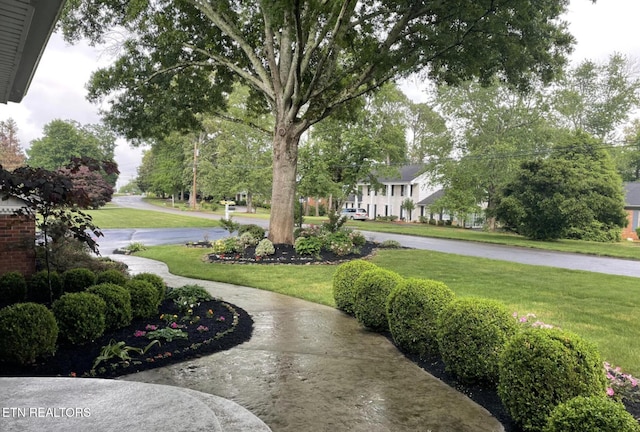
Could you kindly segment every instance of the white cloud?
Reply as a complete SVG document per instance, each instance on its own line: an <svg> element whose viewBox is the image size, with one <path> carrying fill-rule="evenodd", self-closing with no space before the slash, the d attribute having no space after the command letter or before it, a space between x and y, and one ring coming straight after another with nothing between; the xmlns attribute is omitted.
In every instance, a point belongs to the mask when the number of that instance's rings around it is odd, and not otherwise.
<svg viewBox="0 0 640 432"><path fill-rule="evenodd" d="M31 141L41 136L43 127L50 121L58 118L75 120L83 124L100 122L98 107L86 100L86 85L93 71L109 63L109 56L98 50L83 43L71 46L65 44L60 35L54 34L48 44L27 94L20 104L0 105L0 119L13 118L17 123L20 130L20 138L24 147L28 147ZM640 59L640 39L636 37L637 18L640 14L640 0L601 0L594 4L589 0L571 0L567 17L570 31L577 39L576 48L571 58L574 63L587 59L604 61L616 51L635 59ZM136 169L141 160L141 149L133 149L123 140L119 140L116 152L116 162L120 165L121 177L119 184L123 184L136 177ZM419 82L406 84L416 100L424 101Z"/></svg>

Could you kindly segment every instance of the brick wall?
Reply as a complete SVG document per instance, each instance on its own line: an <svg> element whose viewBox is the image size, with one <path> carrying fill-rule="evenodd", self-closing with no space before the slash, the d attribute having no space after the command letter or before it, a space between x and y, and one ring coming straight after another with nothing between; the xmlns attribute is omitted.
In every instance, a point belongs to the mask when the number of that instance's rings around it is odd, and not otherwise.
<svg viewBox="0 0 640 432"><path fill-rule="evenodd" d="M635 230L635 223L637 223L636 218L638 217L636 213L634 219L634 210L626 210L628 217L628 223L626 227L622 231L622 239L624 240L630 238L634 240L638 240L637 234Z"/></svg>
<svg viewBox="0 0 640 432"><path fill-rule="evenodd" d="M9 271L18 271L27 276L35 273L35 221L33 217L23 216L19 216L12 214L0 214L0 275Z"/></svg>

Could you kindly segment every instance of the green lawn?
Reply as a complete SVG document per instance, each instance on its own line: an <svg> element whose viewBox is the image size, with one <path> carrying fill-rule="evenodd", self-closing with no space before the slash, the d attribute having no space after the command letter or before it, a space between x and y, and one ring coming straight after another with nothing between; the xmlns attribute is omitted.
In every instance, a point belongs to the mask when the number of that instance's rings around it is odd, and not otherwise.
<svg viewBox="0 0 640 432"><path fill-rule="evenodd" d="M86 213L92 216L93 222L96 226L102 229L119 228L167 228L190 227L212 227L219 226L218 222L214 220L176 214L172 214L153 211L125 208L110 205L99 209L86 211Z"/></svg>
<svg viewBox="0 0 640 432"><path fill-rule="evenodd" d="M497 299L519 314L534 313L543 321L577 333L597 344L604 359L632 374L640 375L640 349L635 343L640 333L640 282L635 278L525 265L508 262L415 250L382 250L371 260L381 267L393 270L406 277L430 278L443 281L460 296L472 296ZM172 273L192 278L221 281L273 291L327 305L334 306L331 290L331 280L337 266L239 266L203 263L201 259L205 251L178 246L160 246L151 248L139 255L166 262Z"/></svg>

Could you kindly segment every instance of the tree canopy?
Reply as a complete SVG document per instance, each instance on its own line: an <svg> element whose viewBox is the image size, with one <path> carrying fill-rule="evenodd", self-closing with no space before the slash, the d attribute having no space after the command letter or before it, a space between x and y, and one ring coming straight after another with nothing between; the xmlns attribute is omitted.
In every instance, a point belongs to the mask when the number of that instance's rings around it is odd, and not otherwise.
<svg viewBox="0 0 640 432"><path fill-rule="evenodd" d="M198 114L222 110L233 81L240 81L252 90L251 108L269 110L273 115L273 171L272 206L269 235L275 243L292 243L298 145L302 133L353 99L377 88L391 79L420 71L441 82L455 83L475 77L486 83L496 76L524 88L534 74L549 82L564 63L573 41L560 17L567 7L569 0L460 0L456 2L435 0L405 1L298 1L280 0L264 2L185 0L165 1L69 0L61 25L68 40L76 40L83 36L98 44L116 27L124 30L118 58L113 65L95 72L89 86L90 99L108 99L110 106L105 119L129 138L144 138L177 129L194 129L200 126Z"/></svg>
<svg viewBox="0 0 640 432"><path fill-rule="evenodd" d="M23 166L26 160L26 157L22 150L18 136L18 128L16 122L11 118L0 122L0 165L5 169L10 171L18 167Z"/></svg>

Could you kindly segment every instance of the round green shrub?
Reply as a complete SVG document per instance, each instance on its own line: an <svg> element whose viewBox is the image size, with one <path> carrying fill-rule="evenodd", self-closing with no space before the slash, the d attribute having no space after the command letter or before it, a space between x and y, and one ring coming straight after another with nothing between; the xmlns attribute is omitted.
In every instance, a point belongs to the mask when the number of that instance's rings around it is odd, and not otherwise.
<svg viewBox="0 0 640 432"><path fill-rule="evenodd" d="M9 304L19 303L25 301L27 294L27 284L23 275L19 272L12 271L5 273L0 276L0 303Z"/></svg>
<svg viewBox="0 0 640 432"><path fill-rule="evenodd" d="M259 241L265 237L266 232L264 228L260 226L253 224L248 224L242 225L238 228L238 235L240 236L245 233L251 233L252 237Z"/></svg>
<svg viewBox="0 0 640 432"><path fill-rule="evenodd" d="M32 302L48 304L57 299L62 295L64 286L62 276L55 271L47 272L45 269L32 275L29 280L28 285L28 291L27 298ZM49 285L49 277L51 282L51 291Z"/></svg>
<svg viewBox="0 0 640 432"><path fill-rule="evenodd" d="M640 425L625 408L623 404L614 401L604 396L584 397L580 396L562 403L555 407L549 417L544 432L640 432Z"/></svg>
<svg viewBox="0 0 640 432"><path fill-rule="evenodd" d="M498 301L484 299L464 298L454 300L444 308L437 322L437 337L439 350L448 372L452 373L467 383L483 382L497 384L499 355L503 350L507 342L517 332L517 323L506 306Z"/></svg>
<svg viewBox="0 0 640 432"><path fill-rule="evenodd" d="M354 282L366 271L380 268L371 262L360 260L354 260L342 264L338 266L332 281L333 295L337 308L351 315L354 314L353 308L355 300Z"/></svg>
<svg viewBox="0 0 640 432"><path fill-rule="evenodd" d="M95 294L84 292L77 293L66 293L53 303L52 309L59 327L61 338L73 344L83 344L91 341L103 335L105 330L105 316L106 304L104 300Z"/></svg>
<svg viewBox="0 0 640 432"><path fill-rule="evenodd" d="M518 333L508 342L499 358L499 373L498 394L514 421L526 431L539 431L545 426L548 416L556 405L578 396L592 396L604 394L606 387L606 379L602 362L595 346L572 333L556 329L529 328Z"/></svg>
<svg viewBox="0 0 640 432"><path fill-rule="evenodd" d="M294 247L295 250L298 255L303 255L318 256L322 250L323 242L319 237L299 237L295 240Z"/></svg>
<svg viewBox="0 0 640 432"><path fill-rule="evenodd" d="M63 272L64 290L66 293L81 292L90 286L94 285L96 280L96 276L94 272L86 268L74 268Z"/></svg>
<svg viewBox="0 0 640 432"><path fill-rule="evenodd" d="M387 315L390 331L394 341L404 351L421 355L433 355L438 354L437 336L437 321L440 313L454 298L454 294L444 283L434 280L410 278L402 281L392 291L387 300Z"/></svg>
<svg viewBox="0 0 640 432"><path fill-rule="evenodd" d="M123 286L125 285L129 278L122 272L118 270L114 269L108 269L97 274L95 284L97 285L105 283L110 283L118 285Z"/></svg>
<svg viewBox="0 0 640 432"><path fill-rule="evenodd" d="M166 295L167 287L163 279L159 276L155 274L151 273L140 273L133 276L132 280L140 280L145 281L149 283L156 289L157 293L157 306L164 300Z"/></svg>
<svg viewBox="0 0 640 432"><path fill-rule="evenodd" d="M158 312L158 290L151 283L141 279L131 279L124 287L129 291L131 300L131 307L133 318L149 318Z"/></svg>
<svg viewBox="0 0 640 432"><path fill-rule="evenodd" d="M193 298L197 301L200 302L213 300L213 298L209 292L203 287L198 285L193 284L189 284L181 287L170 289L167 294L167 298L171 300L175 300L181 297Z"/></svg>
<svg viewBox="0 0 640 432"><path fill-rule="evenodd" d="M108 330L121 328L130 324L132 320L131 296L128 290L122 286L112 283L102 283L90 287L85 291L97 295L104 300L106 305L105 310L105 328Z"/></svg>
<svg viewBox="0 0 640 432"><path fill-rule="evenodd" d="M275 253L275 248L273 244L270 240L265 238L258 243L256 247L255 252L256 257L262 257L272 255Z"/></svg>
<svg viewBox="0 0 640 432"><path fill-rule="evenodd" d="M0 328L3 329L3 334L0 338L0 358L9 362L21 364L30 364L38 357L54 353L59 330L53 313L45 305L34 303L19 303L0 309Z"/></svg>
<svg viewBox="0 0 640 432"><path fill-rule="evenodd" d="M400 275L392 271L379 269L365 271L354 283L355 298L353 310L357 320L366 327L376 331L384 331L388 330L388 323L386 309L386 304L388 296L402 279Z"/></svg>

